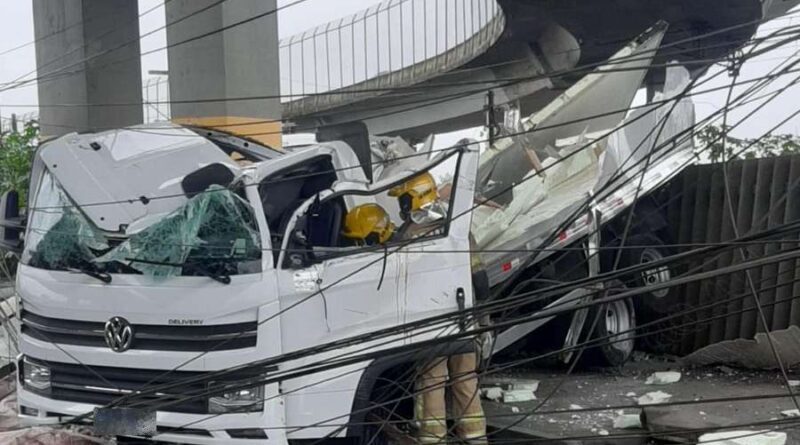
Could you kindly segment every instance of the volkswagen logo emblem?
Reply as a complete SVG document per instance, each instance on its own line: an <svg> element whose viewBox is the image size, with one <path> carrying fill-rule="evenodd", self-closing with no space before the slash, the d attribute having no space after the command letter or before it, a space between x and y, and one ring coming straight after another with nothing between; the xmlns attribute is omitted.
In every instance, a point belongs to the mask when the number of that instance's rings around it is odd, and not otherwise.
<svg viewBox="0 0 800 445"><path fill-rule="evenodd" d="M134 332L132 327L128 321L121 317L113 317L105 323L104 334L106 343L114 352L123 352L129 349L133 341Z"/></svg>

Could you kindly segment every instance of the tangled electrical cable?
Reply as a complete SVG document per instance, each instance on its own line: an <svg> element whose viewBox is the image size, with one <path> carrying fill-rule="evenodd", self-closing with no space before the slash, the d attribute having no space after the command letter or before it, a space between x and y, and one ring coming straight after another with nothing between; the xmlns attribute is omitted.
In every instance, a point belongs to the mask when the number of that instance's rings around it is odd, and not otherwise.
<svg viewBox="0 0 800 445"><path fill-rule="evenodd" d="M280 373L276 376L270 376L270 379L263 379L254 383L261 384L268 382L276 382L294 378L299 375L306 375L320 372L325 369L334 369L340 367L345 366L349 363L358 363L369 360L369 356L375 358L375 354L363 354L361 355L338 360L327 359L327 362L323 361L321 366L318 362L315 366L298 367L293 373L286 371ZM469 338L480 331L476 329L465 333L456 333L448 335L437 335L438 338L428 343L424 342L414 345L417 348L408 348L413 351L420 348L431 347L462 338ZM697 274L694 276L685 277L684 282L688 279L697 280L701 280L711 276L716 276L733 271L747 270L747 267L757 267L754 265L765 263L767 259L760 260L752 260L744 262L735 268L713 271L713 273ZM614 275L607 275L588 281L585 280L579 284L571 283L574 285L590 286L593 284L601 284L606 281L617 275L620 271L614 271ZM797 251L790 251L780 255L775 255L767 260L778 262L798 257ZM540 292L528 295L527 296L535 296L539 297L555 295L568 289L568 286L557 289L547 288L548 292ZM596 305L608 303L615 300L608 297L604 297L592 302L591 304L583 307L587 309ZM139 397L144 398L143 396L147 394L155 394L149 392L158 390L158 386L150 388L148 392L145 391L130 398L124 402L134 401ZM644 289L640 289L635 291L623 292L612 297L615 298L627 298L637 294L631 292L640 292ZM522 319L515 319L511 320L505 320L504 325L509 326L530 320ZM555 314L573 312L576 307L572 307L550 312ZM187 394L188 397L203 397L213 393L210 391L200 394ZM240 383L243 385L254 385L253 380ZM640 269L634 269L623 270L623 272L632 273ZM395 352L393 349L379 351L383 353ZM754 241L746 238L740 242L744 243ZM466 313L450 319L456 320L461 316L470 314ZM439 333L445 332L441 327L437 327ZM669 285L675 285L681 281L677 280L673 283L669 283ZM164 405L156 405L155 408L169 405L168 403ZM536 316L551 315L549 314L541 313ZM516 303L521 303L525 300L521 298ZM454 329L452 325L444 327ZM365 349L372 350L371 345ZM185 385L187 382L181 382L180 385ZM253 364L250 366L262 366L257 364ZM475 313L479 310L476 309L471 312ZM391 337L392 333L388 333L387 336ZM310 355L315 355L310 352L306 351ZM307 426L297 427L300 428L307 428ZM500 307L499 304L492 308ZM297 359L303 356L296 356ZM796 230L796 226L791 228ZM165 389L162 385L161 390ZM669 264L667 261L663 264ZM520 297L526 297L524 294ZM285 373L289 375L280 375ZM705 246L708 248L713 246Z"/></svg>

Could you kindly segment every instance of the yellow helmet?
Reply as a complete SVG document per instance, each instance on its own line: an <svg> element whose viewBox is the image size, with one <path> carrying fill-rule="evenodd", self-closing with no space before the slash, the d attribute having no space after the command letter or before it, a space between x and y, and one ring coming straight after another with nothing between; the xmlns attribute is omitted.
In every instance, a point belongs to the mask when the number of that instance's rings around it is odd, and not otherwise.
<svg viewBox="0 0 800 445"><path fill-rule="evenodd" d="M437 186L433 177L428 171L416 176L404 183L391 189L388 194L390 196L398 198L400 204L401 212L404 218L412 212L420 209L427 204L434 202L438 199L438 191Z"/></svg>
<svg viewBox="0 0 800 445"><path fill-rule="evenodd" d="M348 238L362 242L368 245L382 244L388 241L391 237L395 228L386 211L381 206L371 203L358 206L350 210L345 217L345 221L343 235Z"/></svg>

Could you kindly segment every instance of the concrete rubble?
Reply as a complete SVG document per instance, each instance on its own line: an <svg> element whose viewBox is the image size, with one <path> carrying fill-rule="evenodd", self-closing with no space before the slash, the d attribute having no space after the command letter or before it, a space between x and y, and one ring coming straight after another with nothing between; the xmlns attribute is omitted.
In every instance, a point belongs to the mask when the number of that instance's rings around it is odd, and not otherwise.
<svg viewBox="0 0 800 445"><path fill-rule="evenodd" d="M650 392L638 398L637 401L639 405L652 405L667 402L672 398L671 394L661 391L656 391L654 392Z"/></svg>
<svg viewBox="0 0 800 445"><path fill-rule="evenodd" d="M505 403L518 403L536 400L535 392L537 391L540 382L536 380L508 380L504 381L488 382L481 390L481 394L484 399L497 402L498 401Z"/></svg>
<svg viewBox="0 0 800 445"><path fill-rule="evenodd" d="M786 433L776 432L733 431L727 431L725 432L711 433L700 436L699 441L705 445L784 445L788 439Z"/></svg>
<svg viewBox="0 0 800 445"><path fill-rule="evenodd" d="M27 427L20 424L17 415L17 406L16 395L13 391L13 380L7 377L0 380L0 423L0 444L17 445L103 445L116 443L103 438L92 436L87 428L80 426L52 427L43 426L35 427Z"/></svg>
<svg viewBox="0 0 800 445"><path fill-rule="evenodd" d="M724 341L710 345L698 350L684 358L685 363L692 365L702 365L725 364L750 369L776 369L778 365L765 333L757 333L754 339L740 339ZM787 329L774 331L770 333L778 353L785 366L790 367L800 364L800 327L792 325Z"/></svg>
<svg viewBox="0 0 800 445"><path fill-rule="evenodd" d="M735 422L725 416L725 413L710 414L700 411L695 406L662 406L654 405L643 408L642 417L643 424L646 429L657 436L661 440L680 443L697 443L701 434L714 429L734 426Z"/></svg>
<svg viewBox="0 0 800 445"><path fill-rule="evenodd" d="M504 390L502 396L502 401L505 403L514 403L531 401L536 399L535 393L532 391L522 389L524 390Z"/></svg>
<svg viewBox="0 0 800 445"><path fill-rule="evenodd" d="M631 414L627 414L623 412L619 412L617 416L614 419L613 424L614 428L621 429L642 429L641 413Z"/></svg>
<svg viewBox="0 0 800 445"><path fill-rule="evenodd" d="M502 388L498 387L490 387L481 389L481 394L484 399L492 401L497 401L501 400L503 396L503 392Z"/></svg>
<svg viewBox="0 0 800 445"><path fill-rule="evenodd" d="M656 372L648 377L645 383L648 385L666 385L675 383L679 382L682 376L680 372L674 371L667 371L665 372Z"/></svg>

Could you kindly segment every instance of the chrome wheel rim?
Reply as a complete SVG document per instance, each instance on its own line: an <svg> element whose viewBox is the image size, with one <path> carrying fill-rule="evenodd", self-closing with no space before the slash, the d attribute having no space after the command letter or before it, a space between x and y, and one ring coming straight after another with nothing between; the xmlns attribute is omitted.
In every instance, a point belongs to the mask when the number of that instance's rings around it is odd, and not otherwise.
<svg viewBox="0 0 800 445"><path fill-rule="evenodd" d="M648 286L669 282L671 278L671 272L667 266L662 266L655 268L646 270L641 273L641 278L643 283ZM642 252L640 258L640 264L646 264L662 260L664 257L658 249L652 248L645 248ZM650 294L657 298L665 298L669 293L669 289L667 288L650 291Z"/></svg>
<svg viewBox="0 0 800 445"><path fill-rule="evenodd" d="M634 346L631 317L631 312L625 300L621 300L608 304L605 308L604 318L606 331L609 336L609 341L611 347L620 351L627 356L633 351Z"/></svg>

